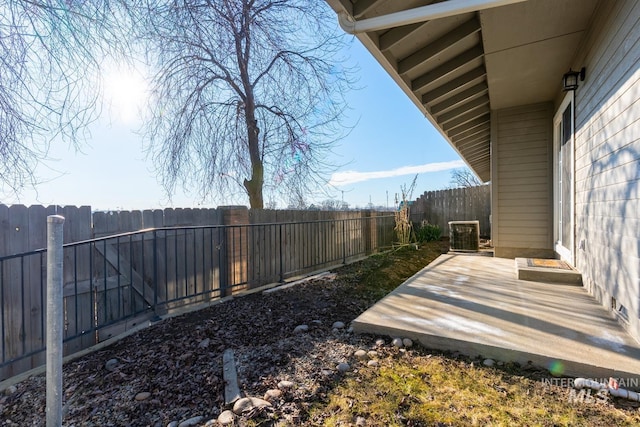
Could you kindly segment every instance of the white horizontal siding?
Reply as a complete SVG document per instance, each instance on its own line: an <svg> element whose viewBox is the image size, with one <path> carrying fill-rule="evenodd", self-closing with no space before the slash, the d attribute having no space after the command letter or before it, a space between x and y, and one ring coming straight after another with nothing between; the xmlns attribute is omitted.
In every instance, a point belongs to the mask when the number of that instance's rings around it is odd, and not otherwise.
<svg viewBox="0 0 640 427"><path fill-rule="evenodd" d="M504 252L512 256L518 256L520 251L523 256L552 249L552 197L551 193L552 167L551 160L552 140L552 109L550 104L537 104L495 111L495 136L494 153L497 173L493 209L497 221L494 225L494 242L496 253L500 253L502 248L507 248Z"/></svg>
<svg viewBox="0 0 640 427"><path fill-rule="evenodd" d="M575 179L579 182L586 183L591 180L596 187L626 182L640 178L640 152L636 152L632 149L626 150L624 146L623 149L612 152L609 155L593 161L597 164L611 164L609 168L597 171L593 167L583 168L577 171ZM640 142L640 137L632 142L636 143ZM589 189L588 186L583 189Z"/></svg>
<svg viewBox="0 0 640 427"><path fill-rule="evenodd" d="M626 308L629 315L629 330L636 339L640 339L640 103L640 1L622 0L614 2L603 2L595 13L596 17L578 57L584 63L574 64L574 68L586 66L588 76L576 92L576 228L577 244L576 263L590 287L595 286L594 292L605 299L613 297Z"/></svg>
<svg viewBox="0 0 640 427"><path fill-rule="evenodd" d="M600 115L576 130L576 138L584 142L582 146L578 147L576 154L576 166L578 170L591 165L594 160L602 160L606 157L611 155L611 151L607 145L607 141L616 140L626 142L618 148L624 148L639 138L638 129L640 121L640 93L638 93L638 87L640 80L640 70L636 70L630 77L631 80L624 85L634 84L634 87L621 87L623 93L608 101L603 107L610 115ZM633 102L622 111L620 105L615 103L623 103L627 100Z"/></svg>

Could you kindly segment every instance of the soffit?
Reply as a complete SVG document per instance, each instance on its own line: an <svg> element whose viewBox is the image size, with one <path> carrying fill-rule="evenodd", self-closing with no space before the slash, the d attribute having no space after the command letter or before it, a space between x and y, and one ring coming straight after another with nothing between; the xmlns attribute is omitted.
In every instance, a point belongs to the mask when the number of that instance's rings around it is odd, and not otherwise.
<svg viewBox="0 0 640 427"><path fill-rule="evenodd" d="M568 70L598 0L528 0L523 2L445 18L359 34L359 39L409 97L483 181L490 180L491 110L553 100L559 90L562 74ZM430 0L408 1L386 0L326 0L336 12L346 12L357 20L365 19L436 3Z"/></svg>

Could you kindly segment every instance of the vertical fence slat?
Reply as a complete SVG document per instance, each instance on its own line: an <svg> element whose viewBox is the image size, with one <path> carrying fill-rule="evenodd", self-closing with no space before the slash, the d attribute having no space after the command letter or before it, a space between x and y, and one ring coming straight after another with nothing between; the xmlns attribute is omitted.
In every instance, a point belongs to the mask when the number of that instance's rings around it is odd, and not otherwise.
<svg viewBox="0 0 640 427"><path fill-rule="evenodd" d="M426 220L430 223L440 226L444 236L448 234L448 221L478 220L480 224L480 234L487 237L491 235L491 225L489 219L491 211L490 184L475 187L430 191L423 194L413 203L411 217L413 222L419 224L422 220Z"/></svg>

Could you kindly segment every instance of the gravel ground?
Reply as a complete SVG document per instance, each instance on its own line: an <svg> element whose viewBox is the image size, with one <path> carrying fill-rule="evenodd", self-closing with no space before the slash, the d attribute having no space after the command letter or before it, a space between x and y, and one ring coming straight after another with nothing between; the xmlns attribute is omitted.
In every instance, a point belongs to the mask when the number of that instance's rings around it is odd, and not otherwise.
<svg viewBox="0 0 640 427"><path fill-rule="evenodd" d="M241 391L247 396L263 398L267 391L277 389L280 381L290 381L294 386L282 390L270 398L272 407L252 410L236 420L236 425L246 425L248 419L257 417L263 420L260 425L299 425L308 423L308 408L316 402L325 400L326 394L342 374L336 367L345 362L357 370L358 362L354 354L359 349L371 350L375 348L382 353L395 350L390 346L376 346L375 337L357 336L350 332L348 324L374 302L371 296L356 297L350 289L363 272L361 262L342 268L338 277L332 280L321 278L267 294L258 293L231 300L200 311L165 320L120 341L113 345L64 365L64 426L152 426L217 425L216 419L224 409L224 381L222 377L222 354L227 348L234 351ZM37 376L23 381L0 395L0 426L28 426L45 425L45 377ZM293 332L298 325L308 325L307 332ZM334 322L344 322L345 328L334 328ZM193 418L192 425L184 422Z"/></svg>

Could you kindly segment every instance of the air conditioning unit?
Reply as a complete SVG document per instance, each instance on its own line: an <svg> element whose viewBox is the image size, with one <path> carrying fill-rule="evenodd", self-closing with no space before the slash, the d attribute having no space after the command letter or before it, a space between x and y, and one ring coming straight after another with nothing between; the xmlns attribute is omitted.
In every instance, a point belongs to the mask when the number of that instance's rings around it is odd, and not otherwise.
<svg viewBox="0 0 640 427"><path fill-rule="evenodd" d="M475 252L479 250L479 221L449 221L450 249L453 251L462 251Z"/></svg>

